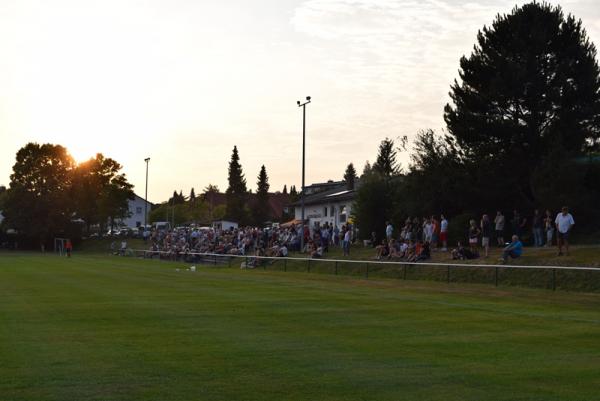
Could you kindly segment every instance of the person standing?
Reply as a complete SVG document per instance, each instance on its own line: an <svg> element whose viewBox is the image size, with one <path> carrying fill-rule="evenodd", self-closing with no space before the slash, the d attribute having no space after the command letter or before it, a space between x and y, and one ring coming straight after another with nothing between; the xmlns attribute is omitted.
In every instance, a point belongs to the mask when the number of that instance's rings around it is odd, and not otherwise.
<svg viewBox="0 0 600 401"><path fill-rule="evenodd" d="M469 240L469 244L472 252L476 252L477 250L478 238L480 234L480 230L477 226L475 220L471 219L470 221L470 225L468 233Z"/></svg>
<svg viewBox="0 0 600 401"><path fill-rule="evenodd" d="M482 239L482 246L484 250L484 256L486 259L489 255L489 248L492 229L490 220L488 214L483 214L480 224Z"/></svg>
<svg viewBox="0 0 600 401"><path fill-rule="evenodd" d="M70 239L67 239L66 241L65 250L66 248L67 257L71 257L72 248L72 244Z"/></svg>
<svg viewBox="0 0 600 401"><path fill-rule="evenodd" d="M573 225L575 224L573 217L569 212L567 206L563 206L561 211L556 217L555 222L557 233L558 256L562 256L563 254L562 250L564 245L566 252L566 254L569 255L569 234Z"/></svg>
<svg viewBox="0 0 600 401"><path fill-rule="evenodd" d="M441 250L445 252L447 251L448 231L448 222L444 215L443 214L439 217L441 217L440 228L440 240L442 243L442 248Z"/></svg>
<svg viewBox="0 0 600 401"><path fill-rule="evenodd" d="M505 218L501 211L497 211L497 214L494 221L495 225L495 230L498 246L500 247L504 246L504 240L503 236L505 224Z"/></svg>
<svg viewBox="0 0 600 401"><path fill-rule="evenodd" d="M527 220L526 218L522 218L517 210L514 210L513 214L513 218L511 221L512 226L513 230L513 235L517 235L520 239L521 238L524 231L525 225L526 227Z"/></svg>
<svg viewBox="0 0 600 401"><path fill-rule="evenodd" d="M386 223L386 227L385 231L387 240L389 242L392 238L393 232L393 228L392 224L388 221Z"/></svg>
<svg viewBox="0 0 600 401"><path fill-rule="evenodd" d="M344 234L343 239L343 252L344 256L349 256L350 246L350 239L351 239L350 235L350 231L348 227L344 226L342 230Z"/></svg>
<svg viewBox="0 0 600 401"><path fill-rule="evenodd" d="M550 210L546 210L545 214L544 223L545 230L546 234L546 247L551 247L552 245L554 229L554 225L552 216Z"/></svg>
<svg viewBox="0 0 600 401"><path fill-rule="evenodd" d="M543 246L543 225L542 216L537 208L536 210L535 208L534 213L532 220L532 228L534 239L534 246L539 247Z"/></svg>

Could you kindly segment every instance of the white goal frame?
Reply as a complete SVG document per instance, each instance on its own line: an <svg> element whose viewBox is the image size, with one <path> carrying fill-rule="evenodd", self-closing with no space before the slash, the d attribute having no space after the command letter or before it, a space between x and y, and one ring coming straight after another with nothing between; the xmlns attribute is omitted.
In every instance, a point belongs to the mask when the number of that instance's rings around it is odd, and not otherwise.
<svg viewBox="0 0 600 401"><path fill-rule="evenodd" d="M66 245L67 239L65 238L54 238L54 252L62 256L65 254L66 250Z"/></svg>

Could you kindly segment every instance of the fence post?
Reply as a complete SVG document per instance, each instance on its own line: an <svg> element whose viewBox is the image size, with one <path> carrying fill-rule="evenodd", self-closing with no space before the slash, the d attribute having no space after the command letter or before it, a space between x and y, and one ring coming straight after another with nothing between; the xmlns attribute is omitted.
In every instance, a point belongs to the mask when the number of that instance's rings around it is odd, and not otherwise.
<svg viewBox="0 0 600 401"><path fill-rule="evenodd" d="M335 264L335 275L339 274L338 273L338 262L336 259Z"/></svg>
<svg viewBox="0 0 600 401"><path fill-rule="evenodd" d="M265 259L267 260L264 260L263 266L263 270L266 270L266 266L267 264L269 259Z"/></svg>
<svg viewBox="0 0 600 401"><path fill-rule="evenodd" d="M447 283L450 283L450 267L451 266L447 265Z"/></svg>
<svg viewBox="0 0 600 401"><path fill-rule="evenodd" d="M556 269L552 269L553 273L552 288L554 292L556 289Z"/></svg>
<svg viewBox="0 0 600 401"><path fill-rule="evenodd" d="M498 287L498 278L499 268L497 265L495 268L495 286Z"/></svg>
<svg viewBox="0 0 600 401"><path fill-rule="evenodd" d="M214 258L214 264L216 267L217 261L217 257L215 253Z"/></svg>
<svg viewBox="0 0 600 401"><path fill-rule="evenodd" d="M287 270L287 259L288 258L284 259L284 272L288 271Z"/></svg>
<svg viewBox="0 0 600 401"><path fill-rule="evenodd" d="M366 267L365 278L368 279L369 275L369 263L366 263Z"/></svg>
<svg viewBox="0 0 600 401"><path fill-rule="evenodd" d="M249 257L245 256L245 269L249 268L248 267L248 258Z"/></svg>
<svg viewBox="0 0 600 401"><path fill-rule="evenodd" d="M407 266L405 263L403 266L403 279L406 280L407 274Z"/></svg>
<svg viewBox="0 0 600 401"><path fill-rule="evenodd" d="M231 258L232 260L231 256L229 259L228 257L228 267L231 268Z"/></svg>
<svg viewBox="0 0 600 401"><path fill-rule="evenodd" d="M311 260L309 257L308 260L307 272L310 273Z"/></svg>

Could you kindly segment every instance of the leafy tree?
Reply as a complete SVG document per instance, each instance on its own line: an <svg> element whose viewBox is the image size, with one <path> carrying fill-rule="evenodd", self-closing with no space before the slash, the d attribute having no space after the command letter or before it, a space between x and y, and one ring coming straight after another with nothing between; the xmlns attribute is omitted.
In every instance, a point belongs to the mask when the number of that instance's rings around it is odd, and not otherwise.
<svg viewBox="0 0 600 401"><path fill-rule="evenodd" d="M400 169L397 163L396 158L397 153L394 147L394 141L386 137L380 144L378 153L376 161L373 166L373 170L382 175L386 177L390 177L398 175L400 173Z"/></svg>
<svg viewBox="0 0 600 401"><path fill-rule="evenodd" d="M472 200L481 203L495 202L508 192L515 201L530 205L542 199L536 198L533 179L549 154L560 155L561 160L555 159L550 163L556 164L598 147L600 139L600 71L596 59L596 49L587 37L581 22L569 14L566 18L560 6L534 2L513 9L509 15L498 15L491 27L485 27L478 33L477 42L471 55L460 59L460 83L455 80L450 93L453 104L446 105L444 117L449 131L448 139L454 143L459 151L456 155L468 165L470 183L477 187L482 198Z"/></svg>
<svg viewBox="0 0 600 401"><path fill-rule="evenodd" d="M257 178L257 187L256 198L257 204L253 211L254 216L254 220L257 225L260 225L269 219L270 212L269 197L268 191L270 187L268 182L268 178L265 167L263 164Z"/></svg>
<svg viewBox="0 0 600 401"><path fill-rule="evenodd" d="M228 175L228 188L226 191L227 202L226 211L226 217L241 224L246 223L247 217L245 207L247 192L246 181L243 174L241 164L240 166L238 151L236 146L234 146L229 166Z"/></svg>
<svg viewBox="0 0 600 401"><path fill-rule="evenodd" d="M49 243L54 235L65 232L72 216L73 206L70 196L70 191L74 161L65 148L60 145L29 143L17 152L9 189L6 196L3 213L9 226L16 229L22 235L35 240L42 248Z"/></svg>
<svg viewBox="0 0 600 401"><path fill-rule="evenodd" d="M203 191L202 197L203 201L207 204L209 216L209 219L211 222L216 219L214 214L216 205L216 197L220 192L218 186L212 184L208 184Z"/></svg>
<svg viewBox="0 0 600 401"><path fill-rule="evenodd" d="M76 214L86 222L88 233L91 225L99 224L102 232L109 221L113 224L116 219L127 217L129 213L128 200L134 199L133 187L127 180L125 175L120 173L122 167L118 162L99 153L93 158L77 166L73 171L73 183L71 192Z"/></svg>
<svg viewBox="0 0 600 401"><path fill-rule="evenodd" d="M343 178L346 183L346 186L348 190L353 190L355 185L355 181L358 179L355 168L354 169L353 163L349 163L347 167Z"/></svg>
<svg viewBox="0 0 600 401"><path fill-rule="evenodd" d="M402 182L395 160L394 142L386 138L379 146L379 154L376 164L371 168L368 161L361 177L361 187L357 190L353 208L356 225L359 229L359 236L363 239L369 239L374 231L377 239L383 238L386 221L391 220L396 212L395 201L399 197L395 195Z"/></svg>

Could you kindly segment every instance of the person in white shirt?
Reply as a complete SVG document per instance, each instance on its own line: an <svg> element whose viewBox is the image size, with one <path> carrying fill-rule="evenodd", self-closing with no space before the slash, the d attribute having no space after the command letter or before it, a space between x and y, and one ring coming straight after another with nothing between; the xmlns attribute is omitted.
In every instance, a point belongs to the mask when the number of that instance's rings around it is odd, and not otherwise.
<svg viewBox="0 0 600 401"><path fill-rule="evenodd" d="M388 243L391 239L393 234L393 227L390 222L386 222L386 236Z"/></svg>
<svg viewBox="0 0 600 401"><path fill-rule="evenodd" d="M440 231L440 239L442 243L442 251L447 251L448 231L448 221L443 214L442 216L441 214Z"/></svg>
<svg viewBox="0 0 600 401"><path fill-rule="evenodd" d="M571 229L574 224L574 220L572 215L568 212L568 208L566 206L562 208L561 212L556 216L555 223L557 231L558 257L559 256L563 255L562 250L564 244L567 256L569 254L569 244L568 237Z"/></svg>

